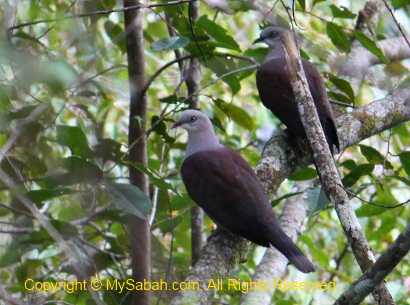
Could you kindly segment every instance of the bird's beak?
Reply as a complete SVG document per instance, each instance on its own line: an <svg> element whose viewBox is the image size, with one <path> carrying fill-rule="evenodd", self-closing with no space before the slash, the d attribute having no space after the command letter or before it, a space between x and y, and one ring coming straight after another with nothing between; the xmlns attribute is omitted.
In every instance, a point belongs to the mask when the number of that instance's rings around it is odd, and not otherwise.
<svg viewBox="0 0 410 305"><path fill-rule="evenodd" d="M176 122L171 125L171 129L177 128L178 127L182 125L182 123L180 122Z"/></svg>
<svg viewBox="0 0 410 305"><path fill-rule="evenodd" d="M252 44L256 44L257 43L265 41L263 40L265 39L260 37L256 39L255 39Z"/></svg>

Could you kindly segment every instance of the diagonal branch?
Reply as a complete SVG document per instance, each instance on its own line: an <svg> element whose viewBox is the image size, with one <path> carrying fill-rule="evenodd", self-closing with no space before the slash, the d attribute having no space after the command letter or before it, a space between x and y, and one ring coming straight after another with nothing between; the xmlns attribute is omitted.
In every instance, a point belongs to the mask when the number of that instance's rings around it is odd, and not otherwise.
<svg viewBox="0 0 410 305"><path fill-rule="evenodd" d="M348 288L336 301L333 305L353 305L360 304L369 293L387 277L399 263L408 253L410 250L410 224L408 224L406 228L400 234L393 243L365 273Z"/></svg>
<svg viewBox="0 0 410 305"><path fill-rule="evenodd" d="M319 177L322 177L321 182L326 194L328 194L331 200L334 204L335 209L353 252L362 272L366 271L375 261L374 256L358 220L351 205L347 194L341 186L342 184L322 129L320 124L318 115L308 85L302 66L301 61L293 37L288 30L283 36L285 48L285 53L287 57L287 73L291 83L292 89L295 95L299 113L306 132L309 145L313 152L313 156L318 167ZM377 303L394 304L393 300L387 289L385 283L382 283L373 290L373 296ZM381 299L382 294L387 300Z"/></svg>

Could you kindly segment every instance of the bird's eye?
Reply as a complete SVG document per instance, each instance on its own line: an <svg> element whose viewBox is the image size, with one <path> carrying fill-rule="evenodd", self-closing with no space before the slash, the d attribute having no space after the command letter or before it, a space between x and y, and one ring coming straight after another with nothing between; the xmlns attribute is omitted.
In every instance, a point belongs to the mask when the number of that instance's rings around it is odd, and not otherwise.
<svg viewBox="0 0 410 305"><path fill-rule="evenodd" d="M271 37L272 38L277 36L277 32L273 31L269 33L269 37Z"/></svg>
<svg viewBox="0 0 410 305"><path fill-rule="evenodd" d="M190 118L190 122L195 122L197 119L197 117L195 116L191 116Z"/></svg>

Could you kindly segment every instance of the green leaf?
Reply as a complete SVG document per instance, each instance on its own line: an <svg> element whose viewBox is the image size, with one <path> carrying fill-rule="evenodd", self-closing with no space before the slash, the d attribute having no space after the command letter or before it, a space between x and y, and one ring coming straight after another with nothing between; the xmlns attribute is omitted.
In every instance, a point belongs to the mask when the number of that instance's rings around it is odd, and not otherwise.
<svg viewBox="0 0 410 305"><path fill-rule="evenodd" d="M306 4L305 0L299 0L297 1L301 7L301 8L304 12L306 9Z"/></svg>
<svg viewBox="0 0 410 305"><path fill-rule="evenodd" d="M381 155L379 151L371 147L363 145L359 145L361 152L365 157L369 163L376 164L382 164L387 169L393 169L393 168L392 164L388 161Z"/></svg>
<svg viewBox="0 0 410 305"><path fill-rule="evenodd" d="M146 219L148 214L151 210L152 206L151 202L148 196L136 186L129 184L116 183L118 184L111 184L107 185L107 190L113 200L113 202L117 209L122 210L126 214L134 215L142 219Z"/></svg>
<svg viewBox="0 0 410 305"><path fill-rule="evenodd" d="M324 2L327 0L313 0L312 6L312 10L314 6L319 3Z"/></svg>
<svg viewBox="0 0 410 305"><path fill-rule="evenodd" d="M213 21L209 19L207 15L203 15L195 22L195 28L201 28L210 36L217 42L217 47L229 49L234 50L239 52L241 51L239 46L232 36L229 35L225 28L222 27Z"/></svg>
<svg viewBox="0 0 410 305"><path fill-rule="evenodd" d="M350 187L354 185L361 177L369 174L373 171L374 167L374 164L366 163L368 164L361 164L359 165L355 168L348 174L342 179L342 184L343 182L344 187Z"/></svg>
<svg viewBox="0 0 410 305"><path fill-rule="evenodd" d="M369 51L375 55L384 63L389 63L389 59L384 55L383 51L379 48L375 42L363 33L359 31L355 30L354 29L353 33L356 39Z"/></svg>
<svg viewBox="0 0 410 305"><path fill-rule="evenodd" d="M60 221L55 219L52 219L50 222L57 231L65 237L74 238L72 237L76 237L80 234L79 233L76 227L73 225L67 222Z"/></svg>
<svg viewBox="0 0 410 305"><path fill-rule="evenodd" d="M37 203L41 203L39 202L50 200L57 197L70 194L76 193L76 191L66 188L62 188L64 189L59 189L51 190L47 189L39 190L32 190L27 192L26 195L32 202Z"/></svg>
<svg viewBox="0 0 410 305"><path fill-rule="evenodd" d="M176 192L177 194L177 192L171 184L166 181L167 180L161 177L161 176L151 169L141 164L133 162L124 162L127 164L132 165L132 166L146 174L150 179L152 183L160 189L163 190L172 190Z"/></svg>
<svg viewBox="0 0 410 305"><path fill-rule="evenodd" d="M103 159L103 163L107 162L109 160L116 162L117 162L123 158L125 154L121 151L122 144L119 143L112 139L106 138L102 138L104 139L100 139L98 144L97 144L93 147L94 151L94 155Z"/></svg>
<svg viewBox="0 0 410 305"><path fill-rule="evenodd" d="M168 135L167 130L167 126L164 121L164 120L159 121L159 116L153 116L151 120L152 130L157 134L163 138L163 139L166 143L171 144L175 142L175 139Z"/></svg>
<svg viewBox="0 0 410 305"><path fill-rule="evenodd" d="M328 35L332 42L337 48L343 52L347 52L346 53L350 51L350 42L347 36L342 27L334 23L330 22L326 24L326 30Z"/></svg>
<svg viewBox="0 0 410 305"><path fill-rule="evenodd" d="M317 177L317 172L315 169L308 167L304 167L299 171L295 173L294 173L288 177L288 180L297 181L309 180L314 178Z"/></svg>
<svg viewBox="0 0 410 305"><path fill-rule="evenodd" d="M367 217L372 216L379 215L387 211L388 209L370 204L368 204L364 203L362 206L355 211L357 217Z"/></svg>
<svg viewBox="0 0 410 305"><path fill-rule="evenodd" d="M160 102L170 104L176 104L180 103L185 100L186 105L187 104L190 102L185 98L187 97L178 97L177 95L173 94L166 97L160 99L159 98Z"/></svg>
<svg viewBox="0 0 410 305"><path fill-rule="evenodd" d="M174 36L170 36L172 37L160 39L151 44L150 49L155 52L169 50L175 50L187 46L189 42L189 39L185 37Z"/></svg>
<svg viewBox="0 0 410 305"><path fill-rule="evenodd" d="M244 128L248 130L253 130L253 121L252 119L246 111L242 108L235 105L231 103L226 103L222 100L218 99L215 99L214 102L217 106L219 108L230 118L236 123Z"/></svg>
<svg viewBox="0 0 410 305"><path fill-rule="evenodd" d="M57 142L61 145L69 147L71 151L72 155L78 156L86 159L91 158L93 154L91 149L88 145L87 139L85 135L80 127L72 126L61 125L57 127Z"/></svg>
<svg viewBox="0 0 410 305"><path fill-rule="evenodd" d="M356 17L356 14L352 13L349 9L343 6L340 7L340 8L332 4L331 6L330 4L330 8L332 12L332 14L334 18L353 19Z"/></svg>
<svg viewBox="0 0 410 305"><path fill-rule="evenodd" d="M208 59L206 62L207 67L210 69L219 77L232 71L238 68L232 59L215 57L215 56ZM224 82L229 85L232 91L233 95L240 91L241 85L239 81L238 76L231 74L220 79ZM201 63L204 64L204 62L200 60Z"/></svg>
<svg viewBox="0 0 410 305"><path fill-rule="evenodd" d="M49 174L45 179L45 183L47 188L54 188L59 185L72 185L80 183L95 184L100 183L102 178L103 173L100 168L96 165L81 158L77 157L70 157L63 159L64 168L68 171L63 173Z"/></svg>
<svg viewBox="0 0 410 305"><path fill-rule="evenodd" d="M127 53L126 52L126 46L124 30L120 25L115 23L110 20L107 20L104 24L104 28L108 36L114 44L118 46L123 54Z"/></svg>
<svg viewBox="0 0 410 305"><path fill-rule="evenodd" d="M398 155L401 162L404 170L406 173L406 174L410 176L410 152L406 151L407 152L402 152Z"/></svg>
<svg viewBox="0 0 410 305"><path fill-rule="evenodd" d="M309 208L309 212L311 215L322 210L326 209L331 202L330 201L323 192L321 187L317 187L315 188L308 188L303 191L306 193L306 196L303 198Z"/></svg>
<svg viewBox="0 0 410 305"><path fill-rule="evenodd" d="M406 7L409 3L408 0L392 0L391 2L394 9L397 10L401 8L402 8Z"/></svg>
<svg viewBox="0 0 410 305"><path fill-rule="evenodd" d="M348 102L352 104L354 103L355 97L354 92L349 82L341 78L335 76L331 74L327 74L327 77L328 75L330 81L336 86L336 88L345 93L349 100Z"/></svg>

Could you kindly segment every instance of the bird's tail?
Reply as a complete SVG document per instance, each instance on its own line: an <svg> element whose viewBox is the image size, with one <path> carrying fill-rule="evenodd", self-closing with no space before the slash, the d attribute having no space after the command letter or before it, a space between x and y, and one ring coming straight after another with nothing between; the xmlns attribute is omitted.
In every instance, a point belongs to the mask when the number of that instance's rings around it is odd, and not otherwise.
<svg viewBox="0 0 410 305"><path fill-rule="evenodd" d="M316 271L315 267L312 263L302 252L293 242L286 234L280 242L276 240L270 244L280 251L298 270L304 273L308 273Z"/></svg>

